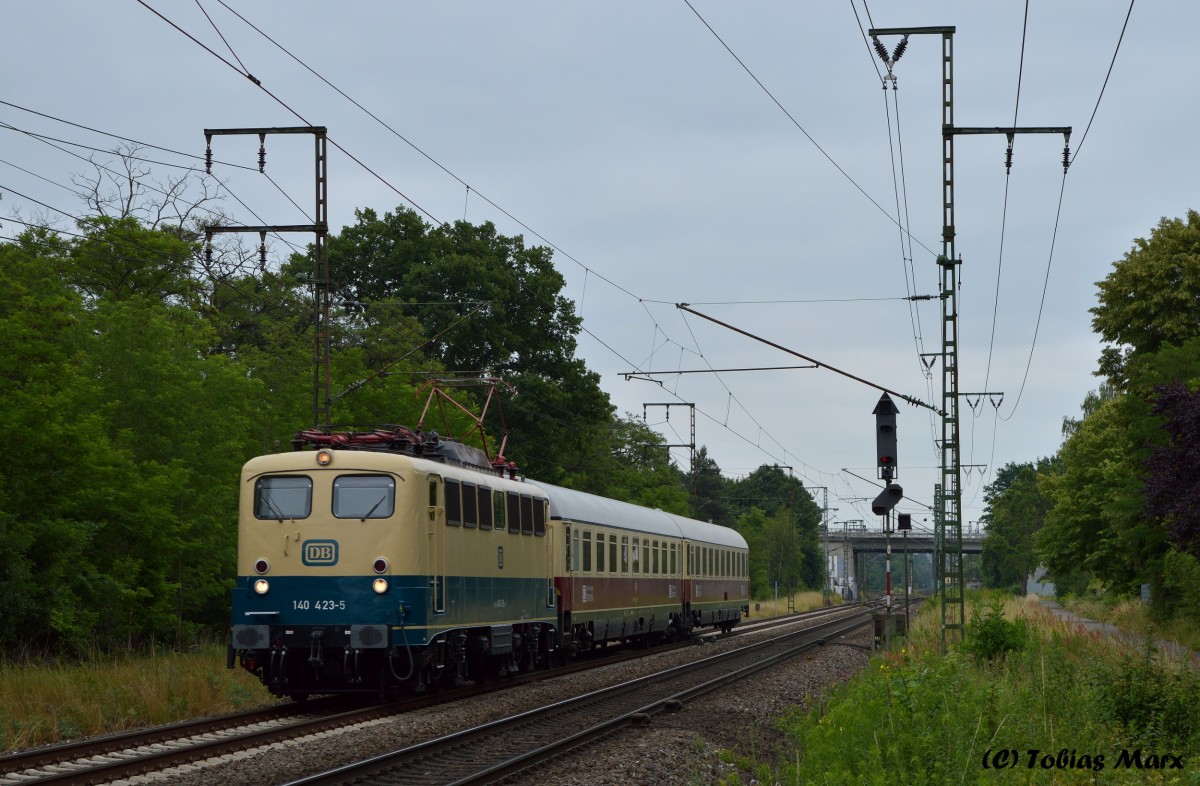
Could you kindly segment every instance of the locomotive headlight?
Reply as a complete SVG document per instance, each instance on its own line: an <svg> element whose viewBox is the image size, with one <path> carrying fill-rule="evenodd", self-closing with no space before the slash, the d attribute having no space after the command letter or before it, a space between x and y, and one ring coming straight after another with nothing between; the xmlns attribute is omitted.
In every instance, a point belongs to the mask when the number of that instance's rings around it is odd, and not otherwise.
<svg viewBox="0 0 1200 786"><path fill-rule="evenodd" d="M316 459L319 466L328 466L332 461L332 452L326 449L317 450Z"/></svg>
<svg viewBox="0 0 1200 786"><path fill-rule="evenodd" d="M382 594L386 592L388 588L388 583L386 579L382 578L376 578L373 582L372 587L375 593Z"/></svg>
<svg viewBox="0 0 1200 786"><path fill-rule="evenodd" d="M259 579L254 582L253 588L255 592L260 595L265 595L269 589L269 582L265 579Z"/></svg>
<svg viewBox="0 0 1200 786"><path fill-rule="evenodd" d="M254 567L256 572L261 575L266 574L269 570L269 564L267 560L263 559L258 559L255 563Z"/></svg>
<svg viewBox="0 0 1200 786"><path fill-rule="evenodd" d="M373 567L374 572L382 574L386 572L388 568L388 564L386 558L379 557L374 560Z"/></svg>

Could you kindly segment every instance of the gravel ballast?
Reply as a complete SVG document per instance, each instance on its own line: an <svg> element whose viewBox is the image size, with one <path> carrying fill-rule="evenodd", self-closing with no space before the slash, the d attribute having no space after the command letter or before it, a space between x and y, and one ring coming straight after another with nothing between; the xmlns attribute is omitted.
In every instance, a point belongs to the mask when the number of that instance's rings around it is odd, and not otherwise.
<svg viewBox="0 0 1200 786"><path fill-rule="evenodd" d="M774 763L781 749L787 756L785 737L774 728L774 720L792 706L806 707L832 686L841 683L865 667L869 659L870 629L808 652L738 683L733 687L695 699L677 713L656 715L649 724L614 734L570 756L512 778L511 783L614 785L717 783L736 768L721 760L721 751L733 751L736 756ZM534 685L458 701L145 776L118 782L122 784L169 783L181 786L259 786L282 783L588 692L668 667L715 654L748 641L780 634L779 628L734 639L705 639L708 643L541 682ZM756 782L744 771L738 775L742 784Z"/></svg>

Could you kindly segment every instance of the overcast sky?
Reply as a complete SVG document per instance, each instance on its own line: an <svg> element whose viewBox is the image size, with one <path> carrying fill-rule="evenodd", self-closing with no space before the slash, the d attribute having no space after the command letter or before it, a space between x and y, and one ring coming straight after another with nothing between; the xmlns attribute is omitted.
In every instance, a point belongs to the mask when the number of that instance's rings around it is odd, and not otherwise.
<svg viewBox="0 0 1200 786"><path fill-rule="evenodd" d="M15 1L4 3L5 37L0 123L111 152L121 141L23 111L19 107L176 151L203 154L203 128L318 125L380 178L331 147L328 208L333 232L352 222L354 209L418 206L429 222L488 221L532 244L554 243L557 266L585 323L578 350L621 412L642 416L645 402L695 402L697 439L730 477L767 463L787 465L810 487L826 487L831 520L877 520L862 499L874 495L874 433L872 412L880 391L822 369L657 376L663 386L622 373L798 365L802 361L675 308L678 302L862 378L940 406L941 362L927 376L918 354L940 352L941 150L941 38L915 35L894 69L899 90L881 90L882 66L859 27L952 26L956 126L1072 126L1070 171L1063 179L1061 135L1020 135L1007 179L1004 136L961 136L955 141L961 392L1003 392L1003 399L962 402L963 521L977 521L995 467L1052 455L1061 443L1061 423L1098 383L1093 374L1100 347L1090 325L1097 280L1161 219L1197 207L1197 81L1193 46L1200 4L1180 1L1135 4L1106 89L1092 120L1130 5L1126 0L1042 3L1024 2L684 2L301 2L277 0ZM6 126L0 129L0 234L11 238L21 226L7 219L44 217L69 230L72 220L30 200L76 215L85 209L68 186L89 164ZM899 403L901 509L930 519L941 426L929 410ZM313 205L312 144L302 136L268 138L267 173L305 211ZM218 163L216 173L262 220L275 225L312 221L258 173ZM690 442L687 409L651 407L647 419L669 442ZM257 138L220 138L213 143L218 161L256 165ZM389 126L373 120L232 13L231 8ZM228 196L221 209L250 225L260 221ZM197 163L170 152L145 150L154 161L185 166ZM146 163L160 183L184 171ZM211 54L158 17L147 5L213 50ZM253 73L265 92L214 55ZM108 164L115 156L67 148Z"/></svg>

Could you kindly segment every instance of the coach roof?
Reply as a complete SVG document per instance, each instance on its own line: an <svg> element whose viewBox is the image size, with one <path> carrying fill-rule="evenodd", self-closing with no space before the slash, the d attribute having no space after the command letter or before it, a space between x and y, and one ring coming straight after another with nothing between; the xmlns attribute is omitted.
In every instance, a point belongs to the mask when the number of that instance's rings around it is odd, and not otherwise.
<svg viewBox="0 0 1200 786"><path fill-rule="evenodd" d="M679 538L739 549L747 549L746 540L734 530L661 511L556 486L541 481L527 480L529 484L543 490L549 497L551 518L580 523L607 526L674 538Z"/></svg>

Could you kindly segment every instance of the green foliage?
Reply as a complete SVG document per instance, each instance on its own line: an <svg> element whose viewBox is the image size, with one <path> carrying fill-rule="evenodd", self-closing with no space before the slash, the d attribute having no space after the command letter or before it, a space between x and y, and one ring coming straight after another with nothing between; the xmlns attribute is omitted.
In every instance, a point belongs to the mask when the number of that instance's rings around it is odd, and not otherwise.
<svg viewBox="0 0 1200 786"><path fill-rule="evenodd" d="M1152 736L1149 724L1125 726L1117 722L1106 681L1124 673L1123 661L1104 642L1035 625L1024 649L1011 652L1008 658L977 662L955 650L943 657L923 639L917 652L893 653L873 659L868 669L809 709L787 715L780 725L795 747L795 755L782 764L773 782L788 784L861 783L865 784L1052 783L1146 783L1149 772L1114 769L1121 749L1167 750L1191 763L1200 748L1190 713L1197 691L1195 674L1183 677L1169 670L1139 672L1128 684L1122 705L1131 710L1136 691L1145 690L1149 700L1167 699L1166 692L1153 688L1155 676L1165 679L1181 731L1173 736ZM1018 752L1019 766L1009 769L983 768L984 754L1004 749ZM1075 754L1075 766L1028 767L1030 750L1054 760L1064 749ZM924 636L918 623L917 638Z"/></svg>
<svg viewBox="0 0 1200 786"><path fill-rule="evenodd" d="M574 356L581 323L571 302L561 295L565 280L553 266L549 247L526 247L523 238L502 236L489 221L477 226L463 222L431 228L409 209L400 208L381 217L371 209L356 211L356 223L328 240L334 299L365 304L358 318L370 327L392 322L400 304L414 304L408 312L428 339L425 351L454 373L499 376L521 392L504 404L509 437L508 457L516 460L527 474L561 484L593 459L592 447L612 421L612 407L595 374ZM308 259L294 259L291 269L301 281L312 267Z"/></svg>
<svg viewBox="0 0 1200 786"><path fill-rule="evenodd" d="M1152 355L1167 343L1179 344L1200 335L1200 312L1194 307L1200 296L1200 214L1189 209L1185 220L1163 218L1151 232L1149 239L1137 238L1130 249L1103 281L1097 283L1099 304L1091 309L1094 330L1111 345L1102 352L1099 372L1120 387L1127 383L1128 362L1137 355Z"/></svg>
<svg viewBox="0 0 1200 786"><path fill-rule="evenodd" d="M1174 614L1184 619L1200 622L1200 560L1187 553L1172 549L1164 556L1163 565L1162 586L1164 598L1164 611L1169 614Z"/></svg>
<svg viewBox="0 0 1200 786"><path fill-rule="evenodd" d="M985 489L985 512L982 518L986 531L981 560L986 586L1011 588L1016 587L1018 592L1024 594L1027 576L1040 564L1034 549L1034 536L1041 528L1051 504L1038 487L1038 476L1054 471L1055 460L1043 460L1036 464L1009 464L998 471L994 482Z"/></svg>
<svg viewBox="0 0 1200 786"><path fill-rule="evenodd" d="M1036 538L1036 553L1055 578L1082 569L1111 586L1121 589L1135 588L1147 576L1164 543L1161 526L1142 520L1141 485L1136 473L1137 458L1146 452L1137 444L1131 424L1131 402L1127 396L1116 396L1101 401L1095 411L1088 415L1060 449L1061 470L1038 476L1038 487L1052 505Z"/></svg>
<svg viewBox="0 0 1200 786"><path fill-rule="evenodd" d="M1147 636L1145 648L1140 656L1126 656L1117 664L1107 663L1096 672L1095 680L1101 704L1111 719L1120 725L1128 736L1142 746L1162 750L1193 750L1200 744L1200 706L1195 699L1200 693L1200 675L1191 669L1167 666L1157 655L1151 638Z"/></svg>
<svg viewBox="0 0 1200 786"><path fill-rule="evenodd" d="M1029 640L1029 628L1025 619L1008 620L1004 615L1003 600L997 599L988 605L986 614L981 614L978 604L972 608L971 617L967 625L961 648L965 652L973 656L977 662L983 662L1001 659L1024 650Z"/></svg>

